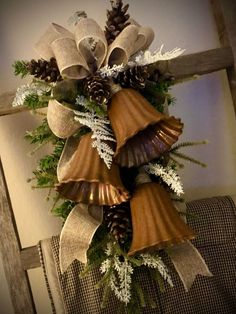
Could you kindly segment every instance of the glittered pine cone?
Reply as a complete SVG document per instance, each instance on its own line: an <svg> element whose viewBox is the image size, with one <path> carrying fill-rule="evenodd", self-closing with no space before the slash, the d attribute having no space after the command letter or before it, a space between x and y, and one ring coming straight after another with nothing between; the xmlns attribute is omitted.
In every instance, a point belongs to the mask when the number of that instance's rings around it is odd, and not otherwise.
<svg viewBox="0 0 236 314"><path fill-rule="evenodd" d="M116 82L120 84L123 87L130 87L136 89L141 89L145 87L146 81L149 75L148 72L148 68L145 66L135 66L131 68L130 68L123 72L120 72L117 77L116 80Z"/></svg>
<svg viewBox="0 0 236 314"><path fill-rule="evenodd" d="M89 97L90 101L94 102L101 105L107 103L111 96L111 90L108 78L102 78L102 77L98 75L93 75L95 76L90 76L85 79L83 89L85 94Z"/></svg>
<svg viewBox="0 0 236 314"><path fill-rule="evenodd" d="M55 58L51 58L50 61L45 61L47 60L40 59L37 61L33 59L29 62L28 67L30 74L37 78L38 78L47 82L54 82L59 81L62 79L58 68L57 63Z"/></svg>
<svg viewBox="0 0 236 314"><path fill-rule="evenodd" d="M126 13L129 7L127 3L124 7L122 0L113 0L115 1L111 1L112 9L107 11L107 20L105 30L105 34L108 44L110 45L120 33L124 28L130 24L128 21L129 17L130 17L128 13L127 15Z"/></svg>

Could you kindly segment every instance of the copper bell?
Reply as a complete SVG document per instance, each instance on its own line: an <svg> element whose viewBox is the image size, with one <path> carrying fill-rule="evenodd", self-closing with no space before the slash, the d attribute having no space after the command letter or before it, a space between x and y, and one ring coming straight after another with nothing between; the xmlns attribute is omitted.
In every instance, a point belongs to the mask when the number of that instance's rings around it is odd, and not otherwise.
<svg viewBox="0 0 236 314"><path fill-rule="evenodd" d="M136 190L130 202L131 206L133 236L131 246L128 255L133 255L138 252L149 251L153 249L160 249L182 242L193 239L195 235L191 228L185 224L174 207L168 193L166 191L162 186L157 183L151 182L138 185Z"/></svg>
<svg viewBox="0 0 236 314"><path fill-rule="evenodd" d="M159 112L138 92L132 89L121 89L112 96L111 104L108 109L108 115L117 141L117 145L115 155L115 161L122 166L127 167L137 167L148 162L153 159L158 157L165 152L169 150L171 146L175 143L182 132L183 124L179 119L167 116Z"/></svg>
<svg viewBox="0 0 236 314"><path fill-rule="evenodd" d="M91 132L82 137L79 143L77 139L71 138L69 139L65 147L58 165L57 174L59 182L56 187L56 190L65 197L74 201L88 204L101 205L107 205L112 206L127 201L130 195L121 182L118 165L113 164L109 170L106 165L99 155L96 149L92 147Z"/></svg>

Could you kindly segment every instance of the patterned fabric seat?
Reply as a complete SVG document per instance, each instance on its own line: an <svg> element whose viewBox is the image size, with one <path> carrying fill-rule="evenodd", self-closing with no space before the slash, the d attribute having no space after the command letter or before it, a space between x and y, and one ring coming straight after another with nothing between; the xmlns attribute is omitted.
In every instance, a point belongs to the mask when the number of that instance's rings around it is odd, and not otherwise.
<svg viewBox="0 0 236 314"><path fill-rule="evenodd" d="M188 212L192 214L188 220L189 225L197 232L198 236L193 243L199 250L209 267L214 276L212 277L204 277L198 276L193 285L188 293L185 292L184 288L171 263L166 256L163 256L164 262L173 270L171 273L174 284L174 288L166 287L166 291L162 293L150 276L148 272L143 271L139 271L135 274L149 295L157 304L157 308L153 309L149 308L143 308L143 313L180 314L231 314L236 313L236 209L233 197L216 197L189 202L187 205ZM52 308L54 313L65 313L72 314L79 313L86 314L115 313L119 306L115 297L110 299L106 309L101 309L100 305L102 291L94 288L95 283L101 278L98 270L96 270L89 276L81 280L78 275L83 268L81 263L74 261L67 272L62 275L59 269L59 237L53 237L52 239L43 241L39 244L39 250L50 297L52 302Z"/></svg>

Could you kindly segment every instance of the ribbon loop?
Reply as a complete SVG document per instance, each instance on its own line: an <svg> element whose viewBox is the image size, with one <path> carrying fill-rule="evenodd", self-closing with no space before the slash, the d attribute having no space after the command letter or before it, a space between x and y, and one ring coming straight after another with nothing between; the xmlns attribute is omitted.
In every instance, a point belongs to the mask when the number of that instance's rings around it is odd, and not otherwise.
<svg viewBox="0 0 236 314"><path fill-rule="evenodd" d="M128 61L130 57L135 51L135 44L137 40L138 36L139 29L137 26L133 25L128 25L117 37L112 44L108 47L108 52L105 63L109 65L110 66L123 64L127 64Z"/></svg>
<svg viewBox="0 0 236 314"><path fill-rule="evenodd" d="M54 57L54 53L51 47L52 42L60 38L73 38L74 36L71 32L66 29L58 24L52 23L41 37L37 43L35 44L35 48L36 52L40 55L40 57L46 60L50 60L51 57Z"/></svg>
<svg viewBox="0 0 236 314"><path fill-rule="evenodd" d="M71 79L81 79L85 77L89 74L89 68L86 61L77 49L75 40L71 38L60 38L52 42L51 46L57 61L58 65L61 75Z"/></svg>
<svg viewBox="0 0 236 314"><path fill-rule="evenodd" d="M153 30L149 27L140 27L138 35L138 38L136 42L135 48L135 52L139 51L140 50L145 50L150 46L154 39L154 34Z"/></svg>
<svg viewBox="0 0 236 314"><path fill-rule="evenodd" d="M79 140L73 137L69 137L67 140L62 153L59 161L57 167L57 177L59 182L63 180L63 179L66 175L72 159L76 152L79 142Z"/></svg>
<svg viewBox="0 0 236 314"><path fill-rule="evenodd" d="M75 206L69 215L65 223L60 236L60 242L59 255L61 272L64 273L73 261L76 259L83 263L87 263L87 251L94 235L97 229L102 222L103 215L103 211L102 207L96 206L89 206L82 204Z"/></svg>
<svg viewBox="0 0 236 314"><path fill-rule="evenodd" d="M84 18L79 21L76 27L75 32L75 39L78 50L86 61L88 65L94 62L95 60L96 64L98 70L104 61L107 53L107 42L103 31L97 23L92 19L88 18Z"/></svg>
<svg viewBox="0 0 236 314"><path fill-rule="evenodd" d="M65 138L69 137L74 134L76 130L80 129L80 123L74 120L74 111L71 109L62 105L61 103L56 100L50 100L48 106L47 114L47 118L48 124L51 130L57 137L61 138Z"/></svg>

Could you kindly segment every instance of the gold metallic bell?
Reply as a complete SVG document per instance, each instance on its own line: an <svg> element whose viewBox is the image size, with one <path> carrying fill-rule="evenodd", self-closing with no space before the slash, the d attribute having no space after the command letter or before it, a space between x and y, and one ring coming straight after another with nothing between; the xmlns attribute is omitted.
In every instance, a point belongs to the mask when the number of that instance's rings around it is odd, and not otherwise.
<svg viewBox="0 0 236 314"><path fill-rule="evenodd" d="M158 157L165 152L169 150L171 146L175 143L182 132L183 127L183 123L178 119L164 115L153 108L153 106L138 92L132 89L121 89L112 96L111 104L108 109L108 115L117 141L117 145L115 155L115 161L122 166L127 167L137 167L148 162L153 159Z"/></svg>
<svg viewBox="0 0 236 314"><path fill-rule="evenodd" d="M71 138L68 140L58 165L57 174L59 182L56 187L56 190L62 195L67 198L77 202L81 202L86 204L103 205L114 205L119 204L128 200L129 194L121 182L118 165L113 164L109 170L106 165L99 155L96 149L92 147L91 132L82 137L79 143L77 139Z"/></svg>
<svg viewBox="0 0 236 314"><path fill-rule="evenodd" d="M132 222L133 234L132 243L128 254L133 255L138 252L149 251L155 249L160 249L182 242L193 239L195 235L191 228L185 224L174 207L168 193L166 191L162 186L157 183L151 182L138 185L136 190L130 202L131 208Z"/></svg>

